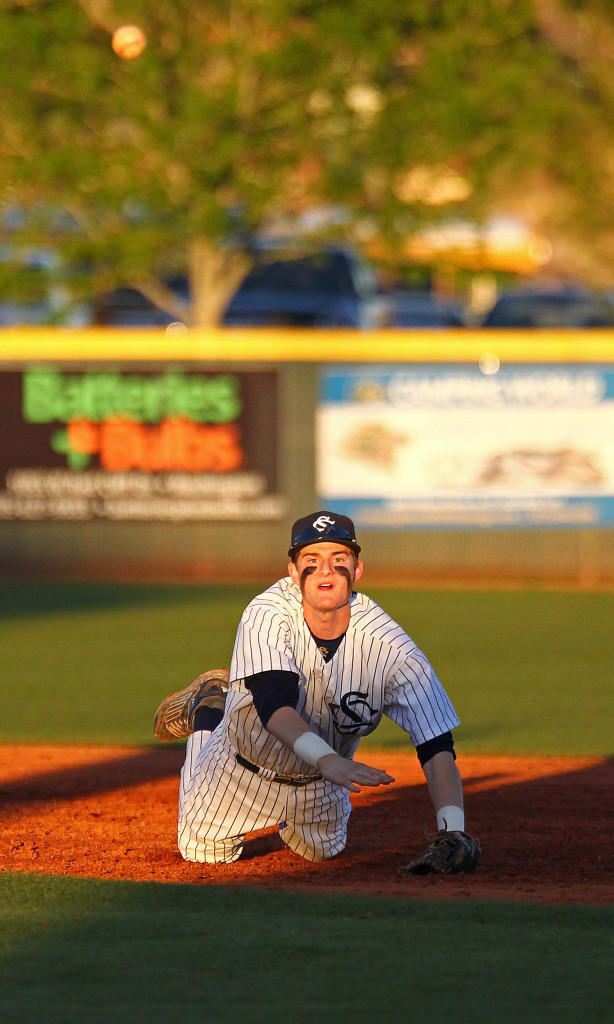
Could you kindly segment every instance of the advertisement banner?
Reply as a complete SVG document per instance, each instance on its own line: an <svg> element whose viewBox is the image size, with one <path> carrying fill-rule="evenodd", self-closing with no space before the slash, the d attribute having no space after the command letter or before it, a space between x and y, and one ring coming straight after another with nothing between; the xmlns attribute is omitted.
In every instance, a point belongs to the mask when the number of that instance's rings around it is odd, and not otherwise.
<svg viewBox="0 0 614 1024"><path fill-rule="evenodd" d="M360 528L588 527L614 523L614 366L516 364L500 367L495 359L480 366L470 364L330 367L322 372L317 420L317 488L320 505L350 516Z"/></svg>
<svg viewBox="0 0 614 1024"><path fill-rule="evenodd" d="M193 369L137 370L120 366L66 370L52 365L0 372L0 520L82 520L151 521L270 520L282 517L286 503L277 492L277 373L269 371L237 372L206 372Z"/></svg>

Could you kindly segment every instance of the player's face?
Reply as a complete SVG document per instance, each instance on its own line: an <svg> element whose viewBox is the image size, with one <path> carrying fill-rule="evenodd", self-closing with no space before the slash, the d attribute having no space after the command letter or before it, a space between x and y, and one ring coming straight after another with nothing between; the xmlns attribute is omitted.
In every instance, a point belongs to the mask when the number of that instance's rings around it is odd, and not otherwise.
<svg viewBox="0 0 614 1024"><path fill-rule="evenodd" d="M349 548L335 543L322 542L307 546L300 551L294 563L289 563L289 573L294 583L300 585L304 602L312 607L321 611L332 611L347 604L351 595L353 582L361 578L364 564L357 560Z"/></svg>

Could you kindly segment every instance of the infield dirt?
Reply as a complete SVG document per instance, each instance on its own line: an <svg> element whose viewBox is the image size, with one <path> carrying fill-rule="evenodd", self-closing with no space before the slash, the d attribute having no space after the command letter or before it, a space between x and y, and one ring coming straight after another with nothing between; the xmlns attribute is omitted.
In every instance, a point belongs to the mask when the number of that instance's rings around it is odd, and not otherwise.
<svg viewBox="0 0 614 1024"><path fill-rule="evenodd" d="M347 850L336 859L319 865L307 863L282 846L275 831L247 839L243 858L231 865L201 865L184 863L175 846L178 775L183 759L182 745L155 748L0 745L0 804L3 826L0 841L0 870L201 885L249 886L258 888L381 895L417 899L485 899L610 906L614 901L614 855L607 812L614 783L614 761L591 758L458 756L464 782L468 830L482 840L483 863L474 875L428 877L398 876L397 869L422 851L434 818L422 773L413 752L364 750L361 758L390 772L397 779L394 785L353 795Z"/></svg>

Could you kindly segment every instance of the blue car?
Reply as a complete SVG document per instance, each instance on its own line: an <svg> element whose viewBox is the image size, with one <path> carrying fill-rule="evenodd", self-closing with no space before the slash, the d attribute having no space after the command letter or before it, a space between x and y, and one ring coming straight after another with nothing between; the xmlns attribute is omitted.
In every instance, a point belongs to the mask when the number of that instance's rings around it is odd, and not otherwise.
<svg viewBox="0 0 614 1024"><path fill-rule="evenodd" d="M490 328L599 328L614 326L614 308L604 296L575 288L540 290L523 289L502 294L484 318L482 326Z"/></svg>

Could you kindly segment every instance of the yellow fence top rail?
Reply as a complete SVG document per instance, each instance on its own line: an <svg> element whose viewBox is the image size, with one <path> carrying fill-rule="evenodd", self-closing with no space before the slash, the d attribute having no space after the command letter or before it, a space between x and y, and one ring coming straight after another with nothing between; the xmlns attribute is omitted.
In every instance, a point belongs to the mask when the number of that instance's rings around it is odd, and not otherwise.
<svg viewBox="0 0 614 1024"><path fill-rule="evenodd" d="M479 362L488 352L496 355L501 363L554 362L614 363L614 329L577 330L573 329L473 330L460 329L432 330L380 330L368 331L346 330L242 328L168 330L164 328L48 328L13 327L0 329L0 364L49 361L221 362L327 362Z"/></svg>

